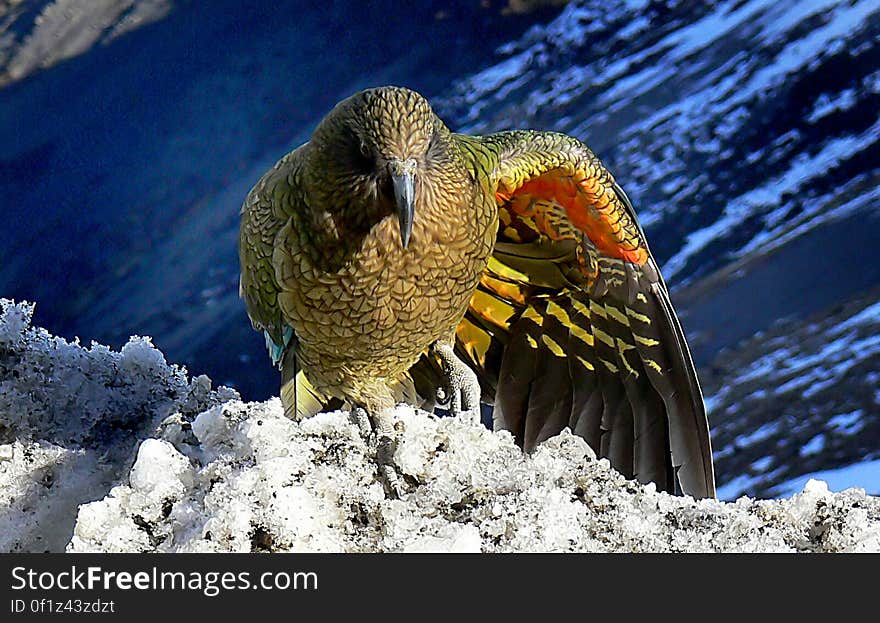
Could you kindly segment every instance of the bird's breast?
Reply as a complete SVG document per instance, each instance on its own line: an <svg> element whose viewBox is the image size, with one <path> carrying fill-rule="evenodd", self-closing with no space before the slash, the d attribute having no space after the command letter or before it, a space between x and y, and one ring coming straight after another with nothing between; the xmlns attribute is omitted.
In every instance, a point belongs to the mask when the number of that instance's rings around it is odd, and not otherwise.
<svg viewBox="0 0 880 623"><path fill-rule="evenodd" d="M291 222L279 235L278 245L285 249L286 261L275 265L282 291L279 303L295 330L305 366L341 366L375 376L395 376L409 367L431 343L450 334L462 317L489 257L494 239L493 216L487 209L484 215L465 220L416 216L408 249L401 246L399 226L394 216L383 219L340 258L337 249L327 249L324 255L305 253L303 247L309 242L294 231Z"/></svg>

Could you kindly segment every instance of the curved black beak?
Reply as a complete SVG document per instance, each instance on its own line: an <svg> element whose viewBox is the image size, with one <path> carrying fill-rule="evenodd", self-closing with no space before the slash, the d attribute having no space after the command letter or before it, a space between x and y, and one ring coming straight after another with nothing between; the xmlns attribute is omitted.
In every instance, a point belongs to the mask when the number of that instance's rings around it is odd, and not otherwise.
<svg viewBox="0 0 880 623"><path fill-rule="evenodd" d="M389 168L394 191L395 200L400 228L402 246L405 250L408 246L413 226L415 202L414 198L415 190L414 185L416 164L415 160L410 159L405 161L397 160L389 161Z"/></svg>

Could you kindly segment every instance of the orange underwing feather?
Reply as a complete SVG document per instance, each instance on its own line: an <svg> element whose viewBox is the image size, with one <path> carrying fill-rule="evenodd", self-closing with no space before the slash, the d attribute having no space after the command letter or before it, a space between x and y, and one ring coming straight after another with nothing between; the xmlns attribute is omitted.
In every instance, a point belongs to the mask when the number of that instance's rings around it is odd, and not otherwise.
<svg viewBox="0 0 880 623"><path fill-rule="evenodd" d="M505 207L513 220L518 216L532 219L540 233L555 241L567 237L565 232L559 230L547 210L548 206L558 205L563 208L568 222L582 232L603 254L642 266L648 260L648 251L637 237L628 233L629 218L611 187L606 187L588 175L579 181L557 170L548 172L524 182L516 189L500 189L496 194L496 201Z"/></svg>

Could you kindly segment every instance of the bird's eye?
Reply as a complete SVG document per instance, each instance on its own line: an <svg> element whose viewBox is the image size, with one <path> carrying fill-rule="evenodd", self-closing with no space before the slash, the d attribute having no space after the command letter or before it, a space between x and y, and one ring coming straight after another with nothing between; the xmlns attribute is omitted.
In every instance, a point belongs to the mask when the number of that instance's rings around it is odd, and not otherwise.
<svg viewBox="0 0 880 623"><path fill-rule="evenodd" d="M360 172L367 173L372 171L375 167L375 157L372 150L367 142L355 136L353 142L349 144L352 146L351 153L351 161L355 169Z"/></svg>

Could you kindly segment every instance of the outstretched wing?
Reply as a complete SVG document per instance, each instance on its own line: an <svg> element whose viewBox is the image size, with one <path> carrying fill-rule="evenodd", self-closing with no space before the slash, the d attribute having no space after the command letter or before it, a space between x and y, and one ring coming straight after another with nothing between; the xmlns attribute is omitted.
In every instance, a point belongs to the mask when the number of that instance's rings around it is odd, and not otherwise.
<svg viewBox="0 0 880 623"><path fill-rule="evenodd" d="M477 369L486 396L494 399L495 428L510 430L526 451L568 426L625 475L656 484L659 489L702 497L715 496L711 449L705 408L693 363L664 281L650 252L629 199L595 155L582 142L562 134L518 131L478 138L460 137L463 151L475 156L475 172L495 195L499 209L499 230L494 253L457 332L457 352Z"/></svg>

